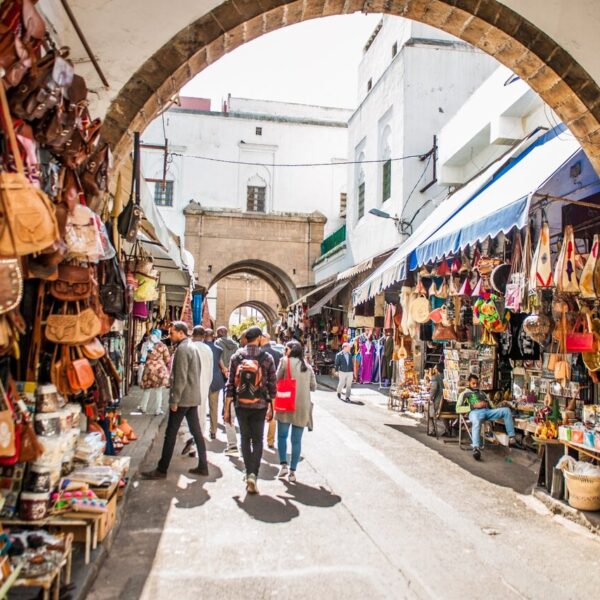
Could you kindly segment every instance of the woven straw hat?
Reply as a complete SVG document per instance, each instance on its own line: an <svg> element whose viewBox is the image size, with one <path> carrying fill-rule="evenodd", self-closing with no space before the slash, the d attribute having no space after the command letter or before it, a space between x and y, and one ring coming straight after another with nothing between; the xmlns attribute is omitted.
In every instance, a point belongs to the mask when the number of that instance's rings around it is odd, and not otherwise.
<svg viewBox="0 0 600 600"><path fill-rule="evenodd" d="M422 324L428 322L431 309L429 301L425 296L419 296L412 301L410 305L410 311L412 319L417 323Z"/></svg>

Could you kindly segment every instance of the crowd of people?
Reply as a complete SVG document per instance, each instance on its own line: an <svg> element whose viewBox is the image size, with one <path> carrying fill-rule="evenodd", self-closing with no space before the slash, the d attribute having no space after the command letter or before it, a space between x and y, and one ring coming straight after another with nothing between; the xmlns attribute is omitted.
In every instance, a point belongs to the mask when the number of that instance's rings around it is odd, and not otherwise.
<svg viewBox="0 0 600 600"><path fill-rule="evenodd" d="M267 445L274 450L276 438L280 467L278 478L295 482L297 468L300 460L302 437L306 428L312 429L312 407L311 392L316 391L316 378L312 368L305 359L303 346L296 340L288 341L283 354L272 345L270 336L258 327L251 327L244 332L238 344L228 336L227 328L221 327L215 331L196 325L191 333L186 322L177 321L170 324L169 337L174 351L171 355L161 339L161 330L153 330L140 347L140 362L144 365L140 383L143 393L139 411L163 414L163 389L168 387L168 420L160 459L154 469L141 473L145 479L166 479L181 423L186 420L191 437L185 443L183 453L197 458L197 465L188 471L194 475L209 476L209 468L204 433L207 411L209 418L208 438L215 440L219 422L222 417L227 439L225 455L238 456L241 449L245 470L244 480L248 493L258 493L257 483L263 452L265 426L267 422ZM295 379L295 410L278 411L273 409L278 389L277 382L283 379ZM149 410L150 393L153 388L156 392L154 408ZM290 458L288 463L288 447L291 441ZM240 442L239 446L236 423L239 428Z"/></svg>

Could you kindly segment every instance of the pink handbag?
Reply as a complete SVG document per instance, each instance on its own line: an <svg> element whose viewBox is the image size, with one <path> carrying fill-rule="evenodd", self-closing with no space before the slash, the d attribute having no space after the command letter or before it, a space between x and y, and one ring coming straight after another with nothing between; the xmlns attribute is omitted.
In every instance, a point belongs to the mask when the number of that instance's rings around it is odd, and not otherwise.
<svg viewBox="0 0 600 600"><path fill-rule="evenodd" d="M149 316L148 303L144 302L134 301L133 306L132 317L142 320L147 320Z"/></svg>

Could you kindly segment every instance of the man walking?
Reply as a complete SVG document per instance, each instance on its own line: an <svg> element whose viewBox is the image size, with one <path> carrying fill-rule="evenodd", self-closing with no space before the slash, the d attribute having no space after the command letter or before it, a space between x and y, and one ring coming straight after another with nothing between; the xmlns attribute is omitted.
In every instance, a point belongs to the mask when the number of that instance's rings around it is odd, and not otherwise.
<svg viewBox="0 0 600 600"><path fill-rule="evenodd" d="M198 349L188 337L188 327L186 323L181 321L174 321L169 332L172 343L178 345L173 358L170 380L169 415L160 462L155 469L141 474L144 479L165 479L172 457L178 432L182 422L185 417L198 451L198 466L189 470L190 473L205 476L209 474L205 445L198 418L198 407L200 403L200 397L198 393L198 384L200 380L202 367L200 354Z"/></svg>
<svg viewBox="0 0 600 600"><path fill-rule="evenodd" d="M212 353L212 363L213 367L212 374L212 380L209 389L209 394L210 434L210 439L215 439L217 430L219 411L218 413L219 401L219 396L225 385L227 371L222 359L223 351L215 345L214 338L214 333L212 329L206 329L205 333L204 344L209 348Z"/></svg>
<svg viewBox="0 0 600 600"><path fill-rule="evenodd" d="M247 345L235 353L230 362L229 375L226 387L225 422L231 424L232 414L231 407L234 402L241 435L242 453L246 470L246 490L252 494L257 493L257 479L263 450L264 420L271 421L273 417L272 400L276 394L276 374L273 357L261 348L262 330L257 327L251 327L244 334Z"/></svg>
<svg viewBox="0 0 600 600"><path fill-rule="evenodd" d="M283 357L283 354L274 348L271 343L271 337L269 333L263 333L261 340L261 346L264 351L271 355L274 361L276 373L280 362ZM269 449L275 449L275 444L276 422L273 418L268 424L267 435L267 444Z"/></svg>
<svg viewBox="0 0 600 600"><path fill-rule="evenodd" d="M195 326L193 330L193 341L199 350L202 362L202 371L199 383L199 388L201 400L199 411L200 411L200 423L203 434L205 433L206 425L206 421L209 399L209 392L213 374L213 354L206 344L204 343L206 332L203 326Z"/></svg>
<svg viewBox="0 0 600 600"><path fill-rule="evenodd" d="M222 360L228 372L225 377L226 381L229 373L231 358L239 348L238 344L232 339L228 337L228 329L221 325L217 330L217 338L215 342L215 346L222 350ZM235 406L231 403L231 423L225 422L225 429L227 440L227 447L225 451L226 455L234 456L238 454L238 445L237 434L235 424ZM224 387L223 391L224 405L226 392Z"/></svg>
<svg viewBox="0 0 600 600"><path fill-rule="evenodd" d="M223 351L222 359L225 366L228 368L231 358L239 348L238 344L232 339L228 337L228 330L225 326L221 326L216 330L217 338L214 344Z"/></svg>
<svg viewBox="0 0 600 600"><path fill-rule="evenodd" d="M346 402L350 402L350 396L353 379L353 364L350 352L351 348L351 344L346 342L342 345L342 349L335 357L334 367L338 375L337 397ZM344 391L345 387L345 398L341 398Z"/></svg>

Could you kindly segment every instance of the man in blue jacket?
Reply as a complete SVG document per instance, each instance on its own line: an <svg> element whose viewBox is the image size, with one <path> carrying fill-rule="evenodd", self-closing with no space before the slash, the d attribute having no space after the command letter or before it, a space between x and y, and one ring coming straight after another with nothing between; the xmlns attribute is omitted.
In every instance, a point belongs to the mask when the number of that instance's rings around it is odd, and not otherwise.
<svg viewBox="0 0 600 600"><path fill-rule="evenodd" d="M342 345L342 349L336 356L334 366L337 373L339 381L337 389L337 395L339 399L349 403L350 399L350 396L353 379L353 364L352 357L350 353L351 347L351 343L345 343ZM345 398L342 398L342 393L345 387Z"/></svg>

